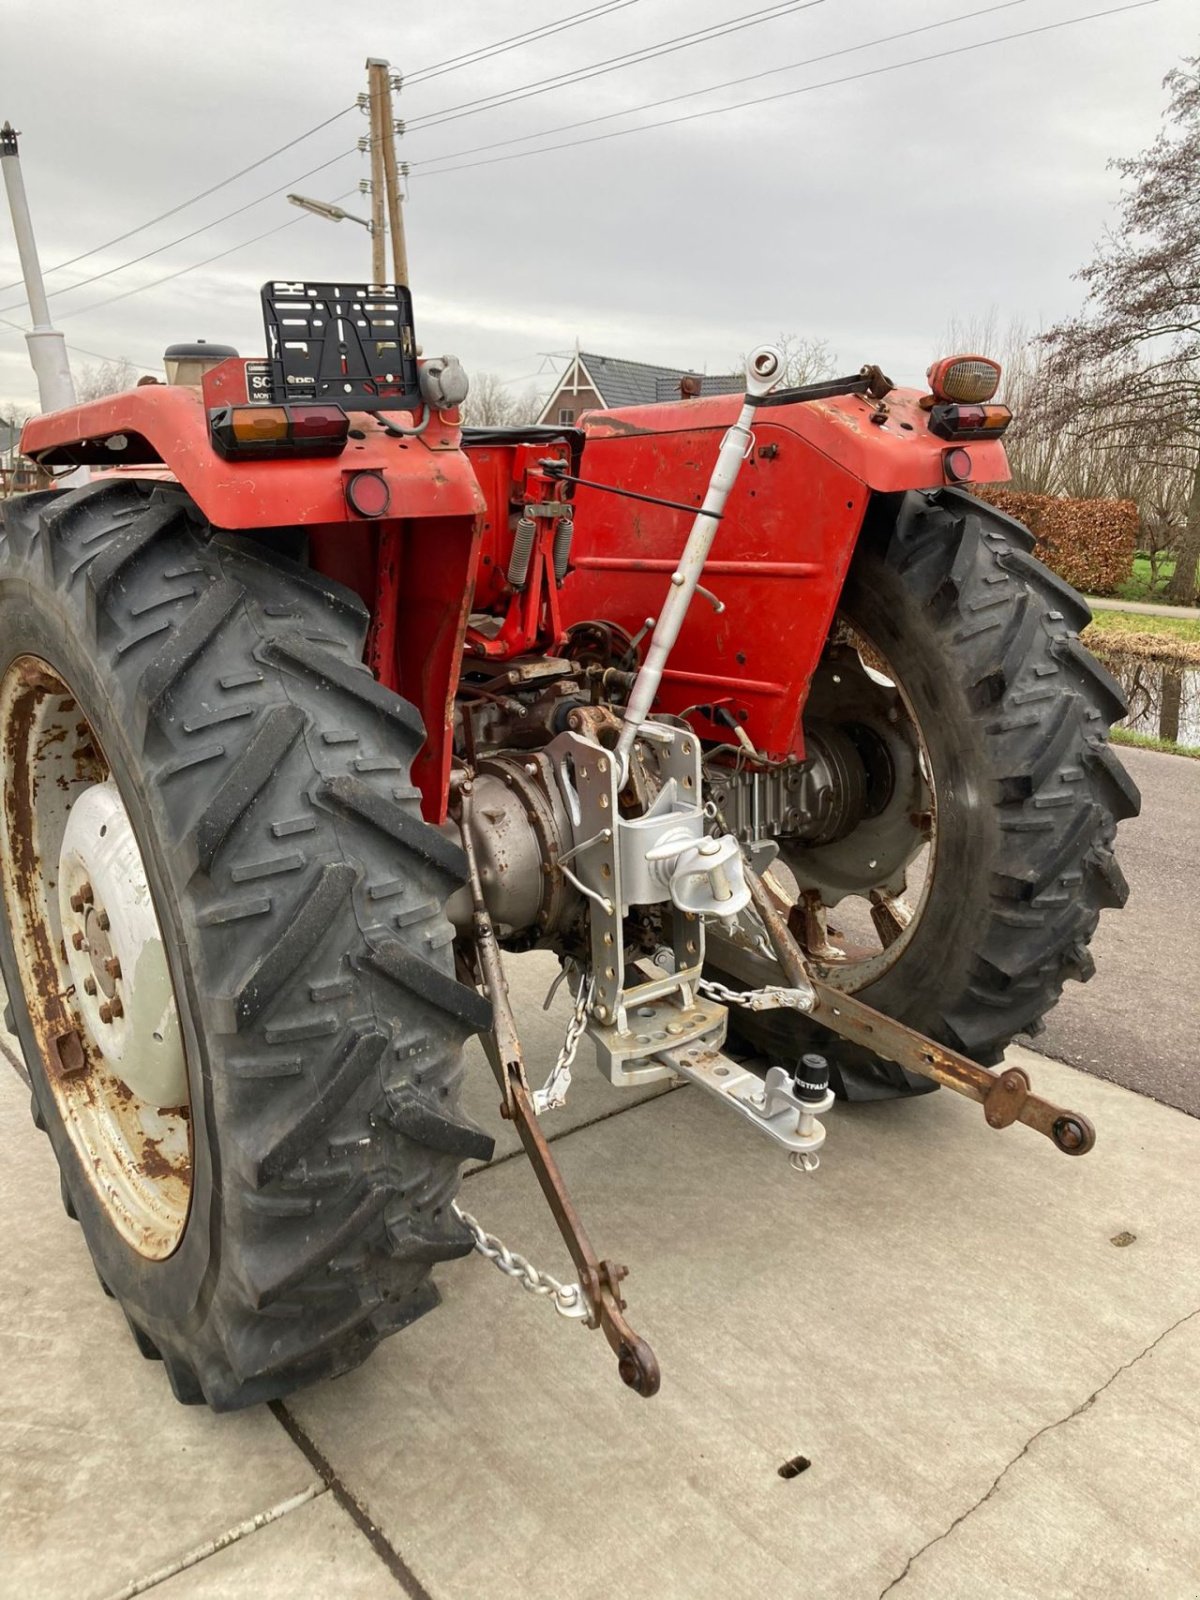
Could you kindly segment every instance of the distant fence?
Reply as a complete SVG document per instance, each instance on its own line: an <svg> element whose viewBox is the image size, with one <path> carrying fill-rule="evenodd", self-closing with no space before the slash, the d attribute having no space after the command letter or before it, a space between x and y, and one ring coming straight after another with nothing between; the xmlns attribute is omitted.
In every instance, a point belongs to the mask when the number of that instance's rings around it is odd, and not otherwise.
<svg viewBox="0 0 1200 1600"><path fill-rule="evenodd" d="M975 491L980 497L1027 526L1036 539L1036 556L1058 574L1083 592L1104 595L1113 593L1131 574L1139 524L1138 506L1131 500L1075 499L985 486Z"/></svg>

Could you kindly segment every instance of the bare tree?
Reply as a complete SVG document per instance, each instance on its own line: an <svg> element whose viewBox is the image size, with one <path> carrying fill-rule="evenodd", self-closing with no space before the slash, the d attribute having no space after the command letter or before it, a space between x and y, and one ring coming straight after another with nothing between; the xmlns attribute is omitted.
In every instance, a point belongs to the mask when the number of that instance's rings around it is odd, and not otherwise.
<svg viewBox="0 0 1200 1600"><path fill-rule="evenodd" d="M463 411L465 423L474 426L516 426L535 421L541 410L543 401L532 385L515 395L495 373L483 372L472 375L469 393Z"/></svg>
<svg viewBox="0 0 1200 1600"><path fill-rule="evenodd" d="M1108 233L1092 262L1077 275L1088 288L1083 313L1054 327L1044 337L1061 415L1073 414L1103 449L1126 454L1132 449L1167 473L1187 471L1187 503L1176 542L1176 566L1166 592L1169 599L1186 603L1195 592L1200 546L1200 56L1169 73L1164 83L1170 96L1161 131L1146 152L1113 163L1128 183L1119 206L1119 228Z"/></svg>
<svg viewBox="0 0 1200 1600"><path fill-rule="evenodd" d="M86 364L81 370L76 380L76 391L79 402L88 402L133 388L137 381L137 370L127 358L122 358Z"/></svg>
<svg viewBox="0 0 1200 1600"><path fill-rule="evenodd" d="M782 353L784 360L781 387L796 387L834 375L834 355L827 341L821 338L792 333L779 333L772 342ZM735 358L733 365L734 372L744 372L747 356L743 353Z"/></svg>

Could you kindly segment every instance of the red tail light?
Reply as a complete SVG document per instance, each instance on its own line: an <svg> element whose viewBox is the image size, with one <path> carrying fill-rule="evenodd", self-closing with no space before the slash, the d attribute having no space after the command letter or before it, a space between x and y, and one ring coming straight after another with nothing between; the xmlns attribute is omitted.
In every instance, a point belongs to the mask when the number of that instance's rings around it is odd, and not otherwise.
<svg viewBox="0 0 1200 1600"><path fill-rule="evenodd" d="M335 456L344 450L348 435L349 419L339 406L298 404L285 406L229 406L216 408L209 413L210 433L214 448L224 459L264 459L294 456Z"/></svg>

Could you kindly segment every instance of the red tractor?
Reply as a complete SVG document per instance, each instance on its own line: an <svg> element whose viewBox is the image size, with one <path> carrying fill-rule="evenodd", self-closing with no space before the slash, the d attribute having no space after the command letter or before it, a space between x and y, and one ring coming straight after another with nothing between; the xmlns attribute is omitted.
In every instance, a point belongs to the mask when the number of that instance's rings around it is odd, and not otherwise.
<svg viewBox="0 0 1200 1600"><path fill-rule="evenodd" d="M653 1394L658 1366L627 1320L619 1269L592 1250L539 1121L562 1102L583 1036L614 1084L685 1078L719 1099L802 1169L815 1166L833 1100L909 1095L943 1084L980 1101L991 1126L1024 1122L1069 1154L1092 1147L1087 1118L1040 1099L1021 1070L992 1071L1015 1034L1036 1032L1067 978L1087 979L1098 913L1125 900L1113 836L1139 799L1106 739L1122 696L1077 639L1087 606L1032 556L1030 534L969 491L1007 476L995 363L967 355L931 367L929 393L895 388L877 367L805 388L779 388L780 356L765 346L747 360L745 393L589 414L574 428L463 429L466 380L456 360L419 358L406 289L275 282L263 289L267 358L209 360L201 382L151 385L30 421L22 449L41 470L97 468L89 484L12 499L0 524L2 974L33 1082L33 1113L60 1162L63 1196L144 1354L161 1358L178 1399L235 1409L355 1366L381 1339L437 1304L431 1268L472 1248L513 1260L455 1201L462 1163L488 1157L492 1141L459 1112L463 1044L478 1033L579 1273L567 1287L521 1264L524 1277L608 1337L629 1386ZM563 1048L544 1088L530 1084L500 956L537 947L557 954L575 1000Z"/></svg>

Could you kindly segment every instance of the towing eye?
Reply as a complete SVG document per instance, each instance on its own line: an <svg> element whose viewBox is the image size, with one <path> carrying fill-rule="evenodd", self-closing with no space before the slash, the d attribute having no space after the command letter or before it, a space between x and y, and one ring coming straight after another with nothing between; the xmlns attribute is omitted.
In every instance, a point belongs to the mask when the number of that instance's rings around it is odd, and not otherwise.
<svg viewBox="0 0 1200 1600"><path fill-rule="evenodd" d="M473 912L474 946L484 987L493 1005L494 1029L481 1039L503 1096L500 1113L514 1124L579 1276L579 1283L588 1308L587 1327L601 1328L617 1359L621 1380L647 1399L658 1391L661 1379L658 1362L650 1345L634 1331L624 1316L626 1305L619 1288L629 1269L612 1261L597 1258L538 1120L524 1066L523 1053L492 922L483 895L471 826L472 785L469 779L458 786L462 837L468 863Z"/></svg>

